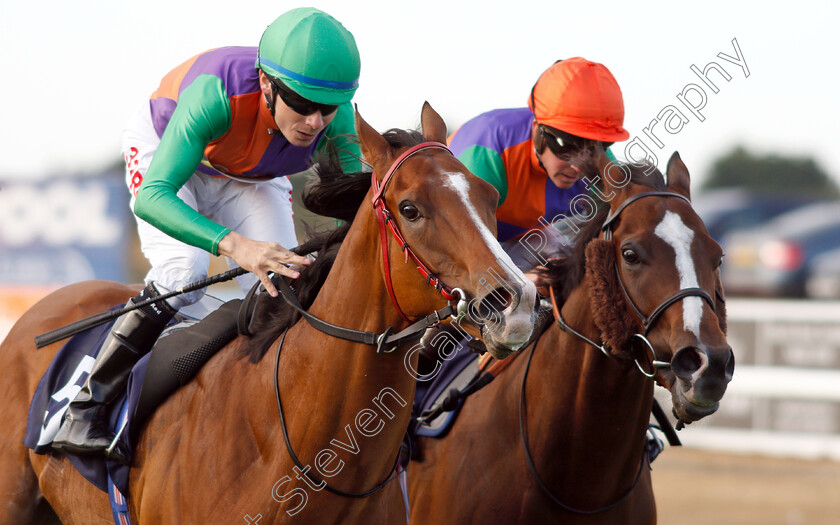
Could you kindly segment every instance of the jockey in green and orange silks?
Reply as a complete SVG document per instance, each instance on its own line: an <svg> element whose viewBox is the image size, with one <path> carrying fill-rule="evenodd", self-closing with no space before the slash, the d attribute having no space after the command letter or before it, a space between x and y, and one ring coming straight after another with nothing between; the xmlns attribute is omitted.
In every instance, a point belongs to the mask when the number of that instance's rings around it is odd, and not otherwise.
<svg viewBox="0 0 840 525"><path fill-rule="evenodd" d="M311 263L288 249L297 245L293 220L289 175L308 169L314 152L331 140L338 146L346 171L358 171L359 147L351 137L355 135L353 111L350 102L359 84L360 59L353 35L331 16L312 7L288 10L267 27L257 47L226 47L210 50L193 57L167 74L151 98L132 118L123 135L126 177L142 249L151 264L144 290L130 302L134 304L207 277L210 254L227 256L229 263L252 272L239 278L240 287L247 290L259 278L271 295L278 295L268 273L297 277L295 266ZM203 289L138 308L120 317L111 330L82 389L69 406L52 448L79 455L103 454L115 436L107 427L107 405L120 392L134 363L149 350L176 310L201 298ZM126 462L126 455L118 447L107 451L111 457Z"/></svg>

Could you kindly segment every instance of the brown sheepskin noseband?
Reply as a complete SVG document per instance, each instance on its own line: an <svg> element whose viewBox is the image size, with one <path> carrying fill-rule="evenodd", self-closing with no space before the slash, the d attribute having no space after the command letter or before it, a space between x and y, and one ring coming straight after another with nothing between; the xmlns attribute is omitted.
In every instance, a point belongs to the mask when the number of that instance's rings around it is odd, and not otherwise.
<svg viewBox="0 0 840 525"><path fill-rule="evenodd" d="M617 280L615 253L612 241L593 239L586 247L586 274L591 284L590 298L594 321L602 334L602 342L615 357L632 358L632 352L629 347L630 338L637 333L643 333L643 328L638 318L629 311ZM718 273L716 277L715 294L715 311L722 331L726 333L727 326L725 298Z"/></svg>
<svg viewBox="0 0 840 525"><path fill-rule="evenodd" d="M619 286L615 269L615 256L613 242L594 238L586 247L586 274L591 284L590 293L591 306L595 323L602 333L602 340L613 356L624 358L632 358L628 343L633 333L642 333L642 326L637 318L629 312Z"/></svg>

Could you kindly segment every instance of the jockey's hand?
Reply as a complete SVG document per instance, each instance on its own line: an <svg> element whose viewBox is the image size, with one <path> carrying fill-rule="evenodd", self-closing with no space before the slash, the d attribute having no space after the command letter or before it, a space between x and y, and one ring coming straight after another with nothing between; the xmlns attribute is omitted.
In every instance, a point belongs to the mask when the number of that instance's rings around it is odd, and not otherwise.
<svg viewBox="0 0 840 525"><path fill-rule="evenodd" d="M540 271L544 271L548 269L544 266L538 266L523 274L536 285L539 294L545 297L549 297L549 282L541 275Z"/></svg>
<svg viewBox="0 0 840 525"><path fill-rule="evenodd" d="M218 248L219 254L229 257L241 267L257 275L268 293L274 298L279 295L274 285L270 280L268 274L272 272L295 279L299 277L299 273L295 268L291 268L286 265L294 265L298 268L309 265L313 262L309 257L300 256L274 242L254 241L231 230L220 242Z"/></svg>
<svg viewBox="0 0 840 525"><path fill-rule="evenodd" d="M548 267L540 265L523 274L536 285L538 293L544 297L549 297L550 292L549 288L551 284L549 280L545 276L545 272L549 271ZM552 257L548 258L548 264L551 266L555 266L566 258L562 256L559 257Z"/></svg>

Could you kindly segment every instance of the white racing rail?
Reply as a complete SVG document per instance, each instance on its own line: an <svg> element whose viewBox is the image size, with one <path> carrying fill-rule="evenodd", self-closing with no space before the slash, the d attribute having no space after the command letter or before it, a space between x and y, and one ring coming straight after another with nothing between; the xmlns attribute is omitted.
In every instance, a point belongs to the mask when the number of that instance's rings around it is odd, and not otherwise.
<svg viewBox="0 0 840 525"><path fill-rule="evenodd" d="M840 461L840 302L742 299L729 298L727 302L729 330L728 338L736 357L735 373L717 413L687 427L679 434L684 446L718 451ZM666 411L670 412L669 393L658 387L655 395Z"/></svg>

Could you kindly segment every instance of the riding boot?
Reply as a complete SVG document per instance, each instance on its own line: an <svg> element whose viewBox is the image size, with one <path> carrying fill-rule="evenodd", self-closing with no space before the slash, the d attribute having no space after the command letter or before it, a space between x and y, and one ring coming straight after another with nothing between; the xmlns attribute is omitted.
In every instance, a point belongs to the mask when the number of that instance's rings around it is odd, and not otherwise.
<svg viewBox="0 0 840 525"><path fill-rule="evenodd" d="M106 339L80 392L68 407L61 426L51 445L53 449L76 455L93 455L105 452L116 436L108 428L108 405L119 394L127 380L133 365L144 355L150 351L155 341L175 312L164 300L129 312L118 318ZM129 301L128 306L159 295L153 284L149 284L139 295ZM111 456L124 463L128 462L122 451L114 450Z"/></svg>

